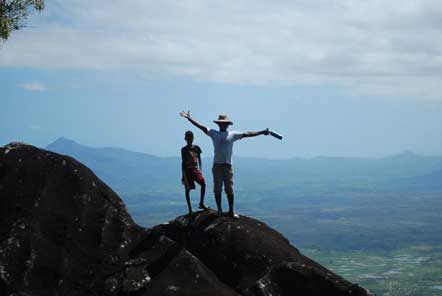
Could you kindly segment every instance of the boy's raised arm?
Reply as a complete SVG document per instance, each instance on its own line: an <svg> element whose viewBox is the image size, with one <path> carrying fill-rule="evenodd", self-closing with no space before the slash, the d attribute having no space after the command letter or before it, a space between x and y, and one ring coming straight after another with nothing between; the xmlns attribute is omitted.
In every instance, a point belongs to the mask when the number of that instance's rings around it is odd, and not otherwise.
<svg viewBox="0 0 442 296"><path fill-rule="evenodd" d="M200 129L206 134L208 134L209 130L207 127L201 124L192 118L191 119L190 111L184 112L186 111L183 111L179 113L181 116L187 119L194 125Z"/></svg>

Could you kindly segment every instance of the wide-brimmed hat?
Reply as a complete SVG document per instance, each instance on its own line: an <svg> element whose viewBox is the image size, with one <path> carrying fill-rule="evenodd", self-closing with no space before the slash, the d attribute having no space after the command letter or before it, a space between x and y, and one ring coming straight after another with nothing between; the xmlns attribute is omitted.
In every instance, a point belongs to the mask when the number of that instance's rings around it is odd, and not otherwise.
<svg viewBox="0 0 442 296"><path fill-rule="evenodd" d="M219 115L218 118L218 120L214 120L214 123L227 123L231 125L233 125L233 123L229 118L227 115Z"/></svg>

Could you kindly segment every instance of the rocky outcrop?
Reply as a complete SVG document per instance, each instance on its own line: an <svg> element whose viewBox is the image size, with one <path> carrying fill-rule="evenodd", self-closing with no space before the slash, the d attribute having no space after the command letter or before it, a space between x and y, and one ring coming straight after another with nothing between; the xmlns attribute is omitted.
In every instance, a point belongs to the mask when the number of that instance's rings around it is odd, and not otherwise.
<svg viewBox="0 0 442 296"><path fill-rule="evenodd" d="M369 295L366 290L345 280L302 254L295 248L279 233L258 220L243 216L236 220L229 217L220 217L213 211L197 212L191 216L182 216L167 224L157 226L152 229L152 234L168 236L179 243L202 261L209 268L214 271L218 278L243 295L324 295L326 290L326 295Z"/></svg>
<svg viewBox="0 0 442 296"><path fill-rule="evenodd" d="M121 199L89 169L72 158L20 143L12 143L0 149L0 295L218 295L369 295L369 291L352 284L304 256L280 234L263 223L243 216L238 220L217 216L213 211L199 212L189 217L183 216L167 224L145 229L134 223Z"/></svg>

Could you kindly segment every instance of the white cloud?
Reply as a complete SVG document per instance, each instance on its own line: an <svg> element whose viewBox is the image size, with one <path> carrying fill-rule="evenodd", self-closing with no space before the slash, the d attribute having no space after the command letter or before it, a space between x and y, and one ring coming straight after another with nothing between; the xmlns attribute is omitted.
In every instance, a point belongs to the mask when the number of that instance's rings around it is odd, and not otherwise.
<svg viewBox="0 0 442 296"><path fill-rule="evenodd" d="M195 79L225 83L326 85L337 86L357 95L420 98L442 100L442 18L442 2L427 0L413 1L353 0L255 1L249 0L223 1L183 0L148 1L142 0L125 1L83 0L72 1L48 0L45 14L33 18L36 28L16 32L0 51L0 67L23 67L136 71L152 76L184 75Z"/></svg>
<svg viewBox="0 0 442 296"><path fill-rule="evenodd" d="M34 82L25 83L18 85L22 88L29 91L41 92L47 90L46 86L43 84L39 82L34 81Z"/></svg>

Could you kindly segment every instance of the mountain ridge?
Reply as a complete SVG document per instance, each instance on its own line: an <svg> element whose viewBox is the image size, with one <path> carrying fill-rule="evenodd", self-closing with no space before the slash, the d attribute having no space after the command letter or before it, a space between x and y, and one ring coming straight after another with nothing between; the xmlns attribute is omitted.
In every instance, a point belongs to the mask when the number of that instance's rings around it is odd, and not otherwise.
<svg viewBox="0 0 442 296"><path fill-rule="evenodd" d="M416 153L410 150L404 150L394 154L376 157L360 156L344 156L320 155L309 157L303 157L295 156L284 158L274 158L251 156L237 156L241 158L263 160L278 161L301 160L326 159L353 159L376 160L400 158L412 157L431 158L438 158L442 159L442 155L428 155ZM48 148L58 147L72 144L93 149L113 149L137 154L141 154L158 158L179 158L179 155L173 156L160 156L146 152L136 151L129 149L120 147L106 146L99 146L95 147L82 144L72 139L65 137L62 136L41 148L50 150L52 150ZM212 158L212 156L208 156L207 158Z"/></svg>
<svg viewBox="0 0 442 296"><path fill-rule="evenodd" d="M234 158L237 184L244 190L252 191L275 190L282 190L292 188L298 188L303 191L314 191L318 188L340 188L367 190L375 186L382 189L388 188L393 184L406 184L407 179L429 175L442 169L442 157L430 156L422 156L409 152L404 152L397 155L377 159L344 157L293 158L285 160L277 160L256 158L238 157ZM181 191L181 161L179 157L160 157L118 148L93 148L85 146L64 138L60 138L46 147L48 150L72 156L89 166L118 192L124 195L165 192L172 192L177 193ZM203 158L204 174L210 183L211 177L210 166L212 158ZM419 178L412 184L426 181ZM414 189L407 185L404 189L409 190ZM416 188L422 187L417 183Z"/></svg>

